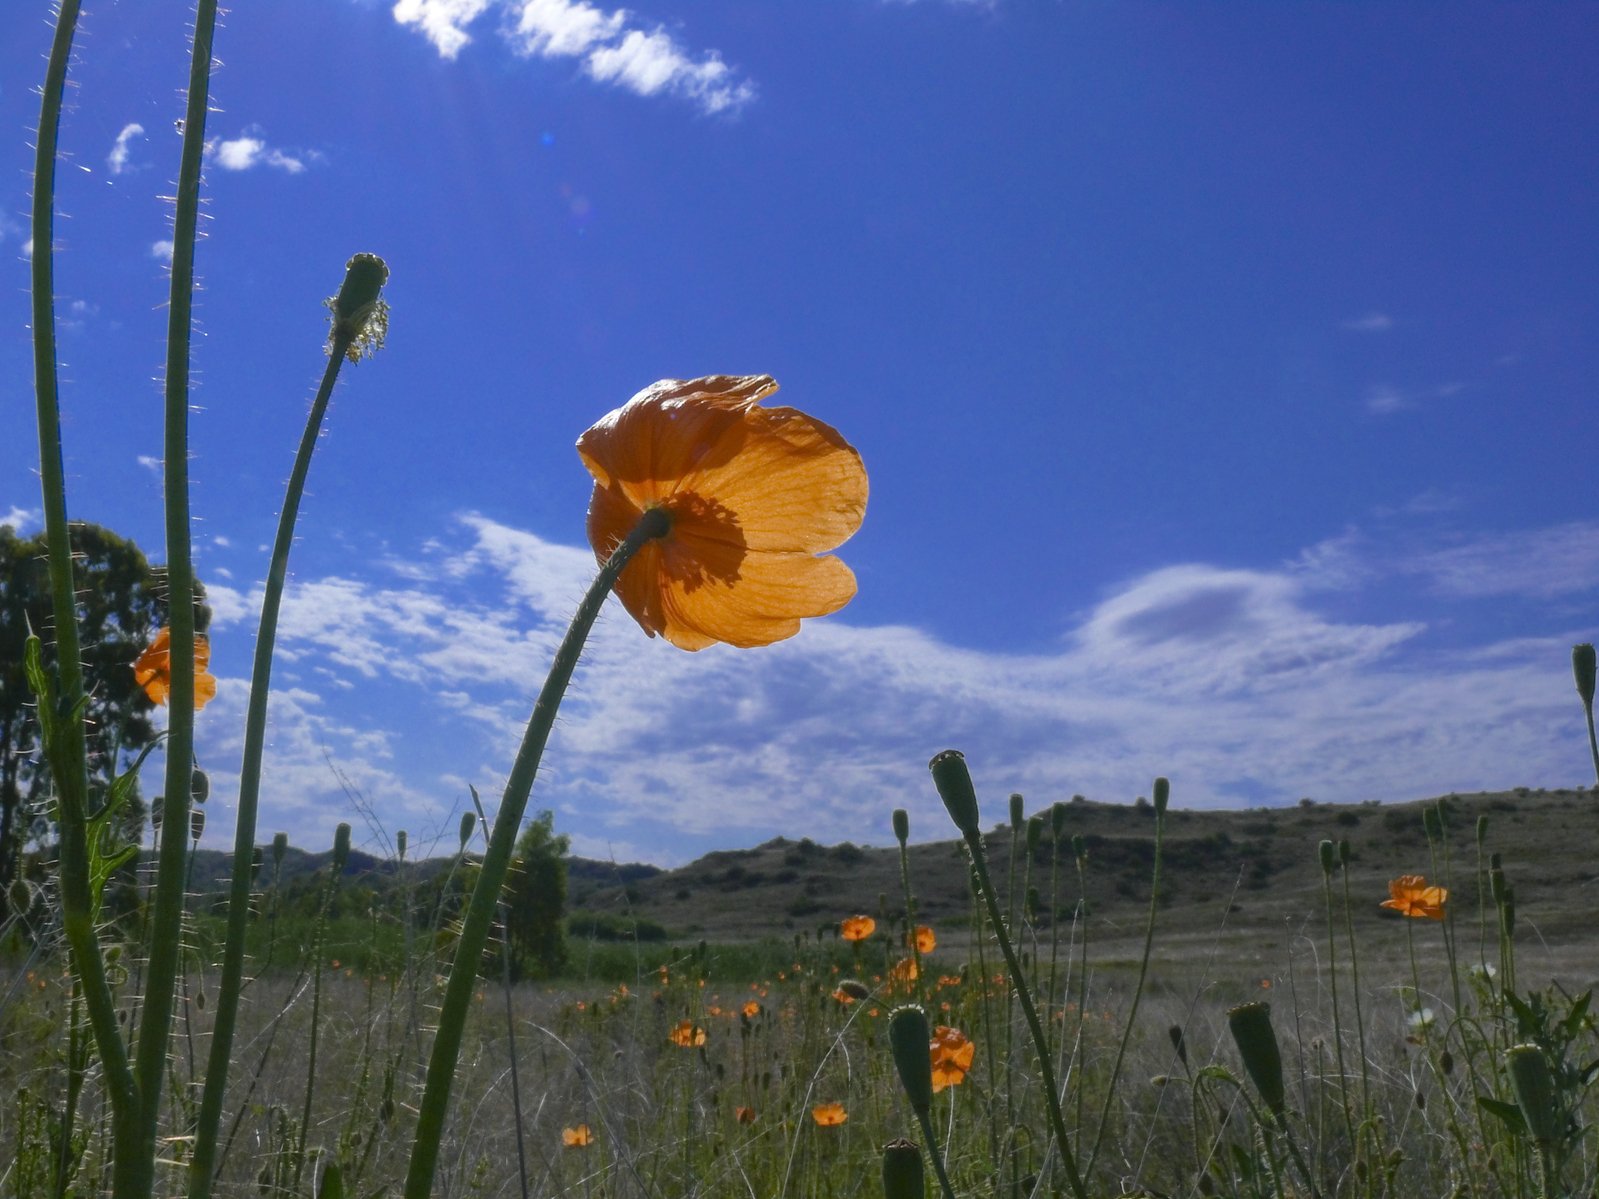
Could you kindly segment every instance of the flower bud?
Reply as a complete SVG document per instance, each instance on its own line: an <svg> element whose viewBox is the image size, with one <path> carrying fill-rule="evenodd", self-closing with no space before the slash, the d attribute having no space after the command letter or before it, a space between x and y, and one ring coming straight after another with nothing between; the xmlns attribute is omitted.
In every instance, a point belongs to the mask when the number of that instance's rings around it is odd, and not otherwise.
<svg viewBox="0 0 1599 1199"><path fill-rule="evenodd" d="M1057 841L1061 838L1065 830L1068 811L1067 805L1062 802L1057 802L1051 805L1050 814L1052 837Z"/></svg>
<svg viewBox="0 0 1599 1199"><path fill-rule="evenodd" d="M892 827L896 839L903 848L907 844L909 832L909 819L907 809L897 808L892 811Z"/></svg>
<svg viewBox="0 0 1599 1199"><path fill-rule="evenodd" d="M1155 779L1153 785L1153 803L1157 816L1164 816L1168 808L1170 791L1170 784L1168 779L1163 776Z"/></svg>
<svg viewBox="0 0 1599 1199"><path fill-rule="evenodd" d="M1318 854L1321 867L1325 875L1332 875L1337 867L1336 847L1330 839L1322 839L1318 845Z"/></svg>
<svg viewBox="0 0 1599 1199"><path fill-rule="evenodd" d="M1549 1146L1561 1139L1563 1130L1556 1102L1554 1082L1542 1050L1536 1044L1523 1044L1512 1047L1505 1053L1518 1106L1534 1141L1543 1146Z"/></svg>
<svg viewBox="0 0 1599 1199"><path fill-rule="evenodd" d="M275 868L280 867L288 846L288 838L286 832L280 832L274 835L272 846L272 851Z"/></svg>
<svg viewBox="0 0 1599 1199"><path fill-rule="evenodd" d="M1020 793L1012 793L1009 798L1009 822L1012 833L1021 826L1025 818L1024 799Z"/></svg>
<svg viewBox="0 0 1599 1199"><path fill-rule="evenodd" d="M890 1016L889 1032L893 1058L909 1103L915 1112L923 1116L930 1110L932 1097L931 1054L931 1030L925 1013L920 1006L908 1005L896 1009Z"/></svg>
<svg viewBox="0 0 1599 1199"><path fill-rule="evenodd" d="M1256 1001L1236 1006L1228 1011L1229 1027L1249 1076L1264 1103L1272 1113L1280 1118L1285 1108L1285 1093L1280 1053L1270 1017L1270 1003Z"/></svg>
<svg viewBox="0 0 1599 1199"><path fill-rule="evenodd" d="M348 260L346 277L337 295L327 303L333 314L329 342L330 349L343 340L350 362L358 361L363 353L370 355L382 345L387 329L387 307L381 298L381 290L388 278L388 269L381 257L362 252Z"/></svg>
<svg viewBox="0 0 1599 1199"><path fill-rule="evenodd" d="M1339 862L1341 866L1347 868L1353 859L1353 853L1351 843L1346 839L1340 839L1338 846L1338 852Z"/></svg>
<svg viewBox="0 0 1599 1199"><path fill-rule="evenodd" d="M1485 843L1489 826L1489 820L1488 815L1484 814L1478 816L1476 823L1476 839L1479 851Z"/></svg>
<svg viewBox="0 0 1599 1199"><path fill-rule="evenodd" d="M475 829L476 815L474 811L466 811L462 815L459 825L458 832L459 847L463 852Z"/></svg>
<svg viewBox="0 0 1599 1199"><path fill-rule="evenodd" d="M1179 1059L1186 1065L1188 1061L1184 1031L1180 1025L1170 1025L1167 1031L1169 1039Z"/></svg>
<svg viewBox="0 0 1599 1199"><path fill-rule="evenodd" d="M197 768L193 772L191 779L191 795L194 802L198 804L204 804L210 796L210 785L207 773L203 770Z"/></svg>
<svg viewBox="0 0 1599 1199"><path fill-rule="evenodd" d="M860 981L855 979L845 979L840 982L838 990L858 1001L867 999L871 993L868 987Z"/></svg>
<svg viewBox="0 0 1599 1199"><path fill-rule="evenodd" d="M882 1151L882 1180L885 1199L925 1199L925 1168L919 1147L908 1139L900 1138L886 1144Z"/></svg>
<svg viewBox="0 0 1599 1199"><path fill-rule="evenodd" d="M397 832L395 840L397 857L402 863L405 859L408 843L408 839L406 830L402 829Z"/></svg>
<svg viewBox="0 0 1599 1199"><path fill-rule="evenodd" d="M335 873L342 873L348 861L351 839L351 825L341 822L336 829L332 854L332 863Z"/></svg>
<svg viewBox="0 0 1599 1199"><path fill-rule="evenodd" d="M957 750L946 750L935 756L929 764L936 788L953 822L964 836L971 838L980 836L980 816L974 788L963 754Z"/></svg>
<svg viewBox="0 0 1599 1199"><path fill-rule="evenodd" d="M1574 678L1579 695L1585 707L1591 709L1595 694L1596 666L1596 653L1594 645L1587 643L1574 645L1572 652L1572 662Z"/></svg>
<svg viewBox="0 0 1599 1199"><path fill-rule="evenodd" d="M202 836L205 824L205 810L200 808L190 810L190 833L192 841L198 842Z"/></svg>
<svg viewBox="0 0 1599 1199"><path fill-rule="evenodd" d="M1044 818L1040 815L1035 815L1027 821L1026 846L1029 857L1035 855L1042 841L1044 826Z"/></svg>

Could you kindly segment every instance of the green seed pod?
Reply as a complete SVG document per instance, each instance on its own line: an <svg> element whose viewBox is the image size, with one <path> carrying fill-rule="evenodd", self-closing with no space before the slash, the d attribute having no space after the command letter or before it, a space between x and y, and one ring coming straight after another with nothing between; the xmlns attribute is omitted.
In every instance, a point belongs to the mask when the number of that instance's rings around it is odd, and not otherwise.
<svg viewBox="0 0 1599 1199"><path fill-rule="evenodd" d="M1322 839L1318 845L1318 854L1321 867L1325 875L1329 876L1334 873L1337 867L1337 856L1335 844L1329 839Z"/></svg>
<svg viewBox="0 0 1599 1199"><path fill-rule="evenodd" d="M344 1199L345 1193L342 1177L342 1172L337 1162L330 1161L325 1168L317 1194L317 1199Z"/></svg>
<svg viewBox="0 0 1599 1199"><path fill-rule="evenodd" d="M1594 700L1596 673L1596 653L1594 645L1586 643L1573 646L1572 653L1573 672L1577 690L1585 708L1591 708Z"/></svg>
<svg viewBox="0 0 1599 1199"><path fill-rule="evenodd" d="M905 1005L891 1012L889 1027L891 1050L901 1082L913 1111L923 1116L930 1111L932 1098L931 1055L931 1031L925 1012L919 1005Z"/></svg>
<svg viewBox="0 0 1599 1199"><path fill-rule="evenodd" d="M196 808L190 811L190 833L192 841L197 842L201 839L205 824L205 810Z"/></svg>
<svg viewBox="0 0 1599 1199"><path fill-rule="evenodd" d="M1449 1050L1445 1048L1440 1053L1438 1060L1439 1069L1446 1076L1451 1075L1454 1067L1454 1060Z"/></svg>
<svg viewBox="0 0 1599 1199"><path fill-rule="evenodd" d="M1163 816L1166 812L1169 804L1170 782L1165 776L1155 778L1153 785L1153 803L1157 816Z"/></svg>
<svg viewBox="0 0 1599 1199"><path fill-rule="evenodd" d="M407 831L402 829L397 832L395 840L397 856L402 863L405 860L408 842Z"/></svg>
<svg viewBox="0 0 1599 1199"><path fill-rule="evenodd" d="M9 886L7 893L7 899L8 907L11 913L27 913L32 907L34 900L34 889L30 882L21 878L16 878Z"/></svg>
<svg viewBox="0 0 1599 1199"><path fill-rule="evenodd" d="M871 993L868 987L860 981L855 979L845 979L840 982L838 989L845 994L858 1001L868 999Z"/></svg>
<svg viewBox="0 0 1599 1199"><path fill-rule="evenodd" d="M288 844L288 838L286 832L280 832L274 835L272 846L272 851L275 867L281 866Z"/></svg>
<svg viewBox="0 0 1599 1199"><path fill-rule="evenodd" d="M1479 850L1485 843L1489 826L1489 817L1485 814L1478 816L1476 823L1476 839Z"/></svg>
<svg viewBox="0 0 1599 1199"><path fill-rule="evenodd" d="M1563 1129L1556 1101L1554 1081L1542 1050L1536 1044L1523 1044L1512 1047L1505 1053L1518 1106L1535 1142L1542 1146L1550 1146L1562 1138Z"/></svg>
<svg viewBox="0 0 1599 1199"><path fill-rule="evenodd" d="M332 313L332 326L329 337L329 351L341 338L347 343L346 356L355 363L364 354L369 356L382 346L387 330L388 309L381 297L381 290L388 278L388 270L383 260L376 255L361 253L348 260L346 276L338 294L326 303Z"/></svg>
<svg viewBox="0 0 1599 1199"><path fill-rule="evenodd" d="M1050 814L1052 836L1057 842L1063 836L1068 813L1067 805L1061 802L1057 802L1051 805Z"/></svg>
<svg viewBox="0 0 1599 1199"><path fill-rule="evenodd" d="M1494 863L1489 872L1491 894L1496 906L1503 907L1508 893L1508 886L1504 872L1498 865Z"/></svg>
<svg viewBox="0 0 1599 1199"><path fill-rule="evenodd" d="M1273 1114L1280 1119L1285 1109L1285 1093L1280 1052L1271 1022L1269 1003L1257 1001L1236 1006L1228 1011L1229 1027L1249 1076L1264 1103Z"/></svg>
<svg viewBox="0 0 1599 1199"><path fill-rule="evenodd" d="M909 819L907 809L897 808L892 811L892 826L895 837L899 844L904 847L908 841L909 829Z"/></svg>
<svg viewBox="0 0 1599 1199"><path fill-rule="evenodd" d="M1025 819L1024 804L1023 796L1018 793L1012 793L1009 798L1009 818L1010 828L1014 831L1020 827Z"/></svg>
<svg viewBox="0 0 1599 1199"><path fill-rule="evenodd" d="M476 826L476 815L474 811L468 811L463 813L459 824L458 833L459 848L463 851L471 838Z"/></svg>
<svg viewBox="0 0 1599 1199"><path fill-rule="evenodd" d="M1340 865L1346 869L1353 859L1352 847L1350 843L1347 839L1340 839L1338 846L1338 853Z"/></svg>
<svg viewBox="0 0 1599 1199"><path fill-rule="evenodd" d="M1027 820L1026 839L1026 849L1029 856L1035 855L1042 841L1044 829L1044 818L1040 815L1036 815Z"/></svg>
<svg viewBox="0 0 1599 1199"><path fill-rule="evenodd" d="M882 1151L882 1182L885 1199L925 1199L925 1168L919 1147L908 1139L900 1138L886 1144Z"/></svg>
<svg viewBox="0 0 1599 1199"><path fill-rule="evenodd" d="M946 750L935 756L929 764L936 788L954 824L967 838L980 836L980 815L974 788L963 754L956 750Z"/></svg>
<svg viewBox="0 0 1599 1199"><path fill-rule="evenodd" d="M191 797L196 804L203 804L208 800L210 792L210 786L208 774L203 770L196 768L191 777Z"/></svg>
<svg viewBox="0 0 1599 1199"><path fill-rule="evenodd" d="M332 863L335 873L342 873L349 857L351 836L351 826L347 823L340 823L336 829L332 854Z"/></svg>

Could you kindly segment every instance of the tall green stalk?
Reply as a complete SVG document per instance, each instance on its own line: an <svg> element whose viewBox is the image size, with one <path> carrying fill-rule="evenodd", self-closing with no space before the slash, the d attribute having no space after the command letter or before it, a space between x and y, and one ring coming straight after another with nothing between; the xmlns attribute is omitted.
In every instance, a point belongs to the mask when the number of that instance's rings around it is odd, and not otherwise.
<svg viewBox="0 0 1599 1199"><path fill-rule="evenodd" d="M217 1167L217 1141L241 996L252 877L252 860L258 819L260 778L264 751L273 653L289 555L311 460L341 366L366 341L370 344L369 322L387 324L379 292L387 277L387 267L374 255L360 254L350 260L343 286L331 304L334 318L328 348L329 359L310 411L287 486L266 581L255 648L241 772L223 964L206 1075L189 1174L189 1199L207 1199Z"/></svg>
<svg viewBox="0 0 1599 1199"><path fill-rule="evenodd" d="M549 674L537 700L508 781L460 933L433 1044L404 1191L405 1199L430 1199L456 1065L479 966L524 813L556 714L593 624L619 575L641 546L670 532L670 516L664 509L651 508L605 562L585 596L555 656Z"/></svg>
<svg viewBox="0 0 1599 1199"><path fill-rule="evenodd" d="M152 1163L144 1183L127 1195L149 1195L157 1144L158 1122L180 960L184 870L189 828L188 814L194 765L195 617L188 474L189 379L195 247L217 0L198 0L191 52L191 64L175 209L165 372L164 490L170 660L169 716L165 783L148 974L134 1062L140 1097L140 1154Z"/></svg>
<svg viewBox="0 0 1599 1199"><path fill-rule="evenodd" d="M117 1194L133 1194L150 1189L153 1164L138 1161L140 1093L120 1030L95 924L88 841L88 766L82 715L84 692L63 465L54 312L53 216L60 119L69 63L81 7L80 0L61 0L41 98L33 184L31 280L31 303L41 490L51 586L56 655L54 695L40 695L40 716L58 804L60 889L63 928L102 1065L111 1107Z"/></svg>
<svg viewBox="0 0 1599 1199"><path fill-rule="evenodd" d="M1088 1199L1066 1129L1049 1044L1040 1022L1023 969L1006 928L986 862L975 792L962 754L951 749L935 756L930 765L939 794L965 841L991 925L1003 953L1017 997L1034 1043L1047 1111L1072 1193L1078 1199ZM424 1199L419 1195L407 1199Z"/></svg>

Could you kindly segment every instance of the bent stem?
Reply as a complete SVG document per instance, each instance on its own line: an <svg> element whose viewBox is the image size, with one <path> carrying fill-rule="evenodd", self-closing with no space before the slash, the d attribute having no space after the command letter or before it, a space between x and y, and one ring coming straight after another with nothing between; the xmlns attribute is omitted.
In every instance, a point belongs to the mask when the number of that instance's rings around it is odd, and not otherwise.
<svg viewBox="0 0 1599 1199"><path fill-rule="evenodd" d="M507 784L460 933L432 1049L404 1191L405 1199L430 1199L456 1063L480 961L497 907L519 828L557 711L593 624L622 570L643 545L670 532L670 516L664 509L651 508L643 516L602 567L580 605L559 648L531 716Z"/></svg>
<svg viewBox="0 0 1599 1199"><path fill-rule="evenodd" d="M241 771L224 955L217 1007L189 1179L189 1199L208 1199L216 1172L217 1142L242 985L251 885L251 863L258 818L259 786L265 740L268 698L277 625L294 531L311 459L338 374L352 339L349 332L336 329L326 369L309 415L286 490L265 587L253 665Z"/></svg>
<svg viewBox="0 0 1599 1199"><path fill-rule="evenodd" d="M64 477L56 354L53 266L53 212L56 162L63 95L81 5L79 0L61 0L41 97L33 184L31 302L40 475L56 648L56 694L39 696L41 728L53 733L46 745L57 795L59 875L63 928L103 1069L111 1107L117 1193L138 1188L139 1092L121 1032L96 930L88 845L88 769L82 712L84 693Z"/></svg>

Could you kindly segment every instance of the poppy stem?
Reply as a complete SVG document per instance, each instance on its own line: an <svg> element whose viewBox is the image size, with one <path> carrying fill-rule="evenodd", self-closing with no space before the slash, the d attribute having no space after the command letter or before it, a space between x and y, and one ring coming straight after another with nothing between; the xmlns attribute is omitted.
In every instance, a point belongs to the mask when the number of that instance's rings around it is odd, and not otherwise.
<svg viewBox="0 0 1599 1199"><path fill-rule="evenodd" d="M561 644L533 710L508 781L460 933L433 1044L404 1191L405 1199L430 1199L454 1074L480 961L512 855L516 838L554 720L591 628L623 569L642 546L669 533L672 519L664 509L654 507L646 512L601 568L580 605Z"/></svg>

